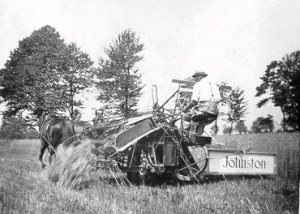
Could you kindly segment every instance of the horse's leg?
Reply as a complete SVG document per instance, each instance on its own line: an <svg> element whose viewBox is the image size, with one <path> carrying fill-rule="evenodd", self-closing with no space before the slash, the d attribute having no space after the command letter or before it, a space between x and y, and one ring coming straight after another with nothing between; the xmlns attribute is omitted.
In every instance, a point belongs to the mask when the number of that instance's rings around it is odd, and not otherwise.
<svg viewBox="0 0 300 214"><path fill-rule="evenodd" d="M39 158L40 164L41 162L41 167L44 168L45 166L44 162L43 161L43 157L46 147L47 149L47 145L42 139L40 153Z"/></svg>

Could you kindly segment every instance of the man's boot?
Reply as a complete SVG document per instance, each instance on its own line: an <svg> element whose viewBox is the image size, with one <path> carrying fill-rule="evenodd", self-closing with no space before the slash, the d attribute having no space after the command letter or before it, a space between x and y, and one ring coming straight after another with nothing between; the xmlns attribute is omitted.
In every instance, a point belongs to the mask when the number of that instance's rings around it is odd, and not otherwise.
<svg viewBox="0 0 300 214"><path fill-rule="evenodd" d="M195 144L196 144L197 140L198 131L198 127L199 123L197 122L195 122L191 121L191 124L189 134L189 139L190 143Z"/></svg>
<svg viewBox="0 0 300 214"><path fill-rule="evenodd" d="M197 143L198 141L198 137L202 135L204 130L204 124L200 124L199 122L193 122L192 120L190 130L189 135L190 133L189 139L192 144L199 144Z"/></svg>
<svg viewBox="0 0 300 214"><path fill-rule="evenodd" d="M189 134L190 132L190 136L195 135L197 135L198 134L198 130L199 122L197 122L191 121L190 129Z"/></svg>

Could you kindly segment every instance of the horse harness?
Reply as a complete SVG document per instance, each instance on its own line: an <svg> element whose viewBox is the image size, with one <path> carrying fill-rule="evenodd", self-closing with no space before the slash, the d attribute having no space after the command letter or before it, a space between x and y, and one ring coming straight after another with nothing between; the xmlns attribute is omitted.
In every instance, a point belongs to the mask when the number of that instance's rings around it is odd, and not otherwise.
<svg viewBox="0 0 300 214"><path fill-rule="evenodd" d="M49 116L45 116L42 121L39 128L40 130L40 138L42 138L48 145L48 149L54 151L52 152L56 153L56 151L52 145L51 144L49 138L49 136L47 137L44 135L43 130L47 130L49 125L49 123L47 123L53 119Z"/></svg>
<svg viewBox="0 0 300 214"><path fill-rule="evenodd" d="M49 132L47 132L49 125L49 123L53 118L49 116L45 116L45 117L41 123L40 128L40 138L42 138L48 145L48 147L49 153L51 149L54 153L54 154L56 153L56 149L51 145L49 138L51 138L46 134ZM65 142L72 138L77 136L76 134L68 138L60 144L66 143ZM44 134L43 131L43 130L46 130Z"/></svg>

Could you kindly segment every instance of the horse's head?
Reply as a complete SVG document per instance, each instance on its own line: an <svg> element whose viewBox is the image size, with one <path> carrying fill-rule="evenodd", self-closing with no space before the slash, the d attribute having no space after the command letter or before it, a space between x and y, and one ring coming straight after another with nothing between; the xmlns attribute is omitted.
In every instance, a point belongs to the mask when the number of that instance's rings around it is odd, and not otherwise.
<svg viewBox="0 0 300 214"><path fill-rule="evenodd" d="M46 111L47 113L47 109L44 107L38 107L33 111L33 115L34 115L38 118L42 116Z"/></svg>
<svg viewBox="0 0 300 214"><path fill-rule="evenodd" d="M218 116L224 120L228 120L228 118L230 118L233 113L233 111L230 107L229 104L222 102L220 102L218 106L219 111L219 115Z"/></svg>
<svg viewBox="0 0 300 214"><path fill-rule="evenodd" d="M42 127L47 121L51 120L51 116L50 116L45 112L43 112L38 118L38 124L37 124L39 128L40 131Z"/></svg>
<svg viewBox="0 0 300 214"><path fill-rule="evenodd" d="M95 112L95 116L92 120L92 121L95 127L96 126L97 126L103 123L104 123L104 115L103 111L100 113L99 114L96 110Z"/></svg>

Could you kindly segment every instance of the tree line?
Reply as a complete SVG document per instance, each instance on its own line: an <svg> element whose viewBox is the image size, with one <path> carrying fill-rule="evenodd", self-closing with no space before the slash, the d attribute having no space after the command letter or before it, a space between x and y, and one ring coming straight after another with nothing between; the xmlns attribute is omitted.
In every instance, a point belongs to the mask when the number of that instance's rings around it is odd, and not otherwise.
<svg viewBox="0 0 300 214"><path fill-rule="evenodd" d="M8 109L5 113L8 115L14 115L26 110L33 111L38 107L42 108L55 112L59 111L68 112L70 117L73 118L83 105L83 100L78 96L87 89L93 86L99 89L98 100L111 103L111 99L120 103L115 102L113 107L118 109L117 113L126 116L130 115L134 111L133 109L137 102L137 98L141 95L141 81L135 63L143 59L139 54L143 49L143 44L139 43L139 38L130 30L126 30L119 35L116 41L111 44L109 48L105 49L106 59L100 58L98 67L94 68L93 63L88 54L80 50L75 43L66 44L57 31L52 27L47 25L36 31L19 42L19 47L14 50L10 55L10 59L5 63L5 68L1 69L0 73L1 79L1 85L0 94Z"/></svg>
<svg viewBox="0 0 300 214"><path fill-rule="evenodd" d="M27 111L32 112L39 107L54 113L67 112L72 119L80 112L84 101L80 95L92 87L96 88L95 97L103 104L100 110L105 117L105 114L123 117L128 117L137 114L137 104L143 88L142 78L137 65L143 58L142 52L145 47L133 30L127 29L120 33L114 41L109 44L100 58L96 66L88 54L83 52L75 43L67 44L54 27L47 25L35 31L29 36L19 41L18 47L11 52L9 58L0 72L0 102L5 102L7 109L4 113L5 121L12 115L30 122L31 118L22 118L22 112ZM283 129L299 130L299 80L300 52L298 51L284 57L281 61L275 61L268 65L265 75L261 77L262 83L257 89L257 97L269 95L258 103L258 107L262 107L266 102L270 101L281 108L283 115ZM238 88L220 87L222 96L233 112L228 119L230 133L234 128L241 131L246 129L243 119L246 113L248 103L245 101L244 90ZM219 85L227 86L226 82ZM218 128L217 123L215 127L217 133Z"/></svg>

